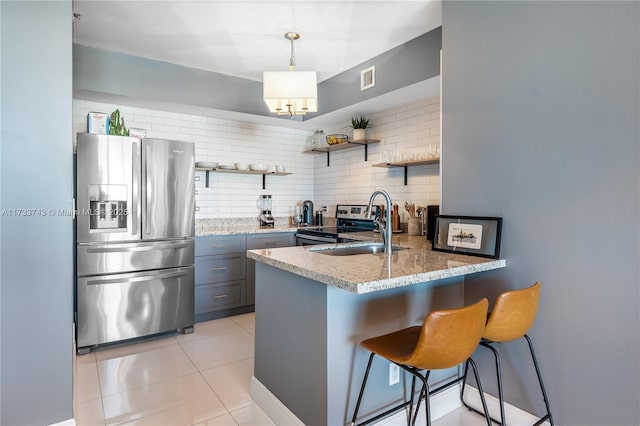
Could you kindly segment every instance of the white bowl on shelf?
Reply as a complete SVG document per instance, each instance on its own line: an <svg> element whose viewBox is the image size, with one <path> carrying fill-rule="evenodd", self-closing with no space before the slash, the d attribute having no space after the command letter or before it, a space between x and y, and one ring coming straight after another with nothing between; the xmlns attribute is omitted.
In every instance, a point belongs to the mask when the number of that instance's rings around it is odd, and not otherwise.
<svg viewBox="0 0 640 426"><path fill-rule="evenodd" d="M250 164L249 166L250 170L255 171L264 172L268 171L269 167L269 165L268 165L260 163L258 164Z"/></svg>
<svg viewBox="0 0 640 426"><path fill-rule="evenodd" d="M219 165L218 168L224 170L234 170L236 169L235 165Z"/></svg>
<svg viewBox="0 0 640 426"><path fill-rule="evenodd" d="M238 170L245 171L249 170L249 164L245 163L235 163L235 168Z"/></svg>
<svg viewBox="0 0 640 426"><path fill-rule="evenodd" d="M201 168L210 168L214 169L218 167L218 162L196 162L196 167Z"/></svg>

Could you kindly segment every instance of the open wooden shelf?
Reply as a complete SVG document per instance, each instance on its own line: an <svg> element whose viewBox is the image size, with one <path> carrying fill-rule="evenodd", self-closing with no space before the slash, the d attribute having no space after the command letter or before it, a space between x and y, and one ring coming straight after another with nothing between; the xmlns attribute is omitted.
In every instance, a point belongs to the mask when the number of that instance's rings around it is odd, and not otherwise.
<svg viewBox="0 0 640 426"><path fill-rule="evenodd" d="M394 162L382 163L374 164L373 167L391 168L395 168L399 167L404 168L404 185L407 186L407 168L413 166L439 164L441 158L437 157L421 160L413 160Z"/></svg>
<svg viewBox="0 0 640 426"><path fill-rule="evenodd" d="M230 169L208 168L196 167L195 170L198 171L206 171L206 178L205 185L208 189L209 185L209 172L223 173L242 174L259 175L263 175L262 184L262 189L266 189L266 175L280 176L284 176L293 174L288 172L278 172L260 171L244 170Z"/></svg>
<svg viewBox="0 0 640 426"><path fill-rule="evenodd" d="M330 152L346 149L352 148L355 146L365 146L365 161L368 161L368 145L371 144L380 142L380 140L374 139L364 138L366 139L350 140L343 143L331 145L327 144L326 146L315 147L311 149L303 151L306 153L311 153L315 154L320 153L327 153L327 166L330 166Z"/></svg>

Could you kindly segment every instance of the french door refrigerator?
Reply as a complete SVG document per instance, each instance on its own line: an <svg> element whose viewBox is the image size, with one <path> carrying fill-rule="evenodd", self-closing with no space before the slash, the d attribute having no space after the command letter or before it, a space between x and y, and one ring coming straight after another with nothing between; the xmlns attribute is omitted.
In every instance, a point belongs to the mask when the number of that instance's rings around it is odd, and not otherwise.
<svg viewBox="0 0 640 426"><path fill-rule="evenodd" d="M88 353L99 345L174 330L186 333L193 332L194 316L194 170L194 144L164 140L78 133L76 163L76 232L77 236L76 281L76 343L78 353Z"/></svg>

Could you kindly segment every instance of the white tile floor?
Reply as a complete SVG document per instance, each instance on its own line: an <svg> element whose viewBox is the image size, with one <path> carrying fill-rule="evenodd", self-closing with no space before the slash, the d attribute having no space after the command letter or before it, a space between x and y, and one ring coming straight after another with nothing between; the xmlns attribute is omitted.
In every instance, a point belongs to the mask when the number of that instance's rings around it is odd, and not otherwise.
<svg viewBox="0 0 640 426"><path fill-rule="evenodd" d="M195 324L195 334L170 336L135 344L101 350L89 354L76 357L77 369L75 388L76 408L75 419L78 426L134 424L139 425L188 425L207 426L230 425L274 425L251 399L249 389L253 368L255 317L252 313ZM463 410L457 410L434 422L434 426L483 425L483 418Z"/></svg>

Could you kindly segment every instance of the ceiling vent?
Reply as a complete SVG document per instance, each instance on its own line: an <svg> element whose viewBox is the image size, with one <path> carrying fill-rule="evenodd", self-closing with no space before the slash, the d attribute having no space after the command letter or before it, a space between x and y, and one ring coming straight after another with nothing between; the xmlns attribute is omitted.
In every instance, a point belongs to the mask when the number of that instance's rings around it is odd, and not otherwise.
<svg viewBox="0 0 640 426"><path fill-rule="evenodd" d="M375 65L365 69L361 71L361 91L368 89L375 86Z"/></svg>

